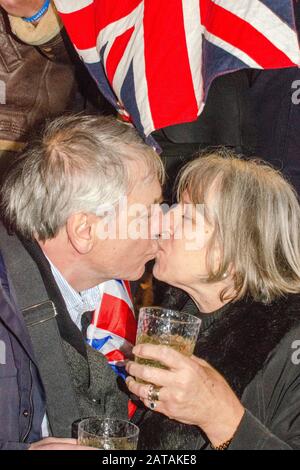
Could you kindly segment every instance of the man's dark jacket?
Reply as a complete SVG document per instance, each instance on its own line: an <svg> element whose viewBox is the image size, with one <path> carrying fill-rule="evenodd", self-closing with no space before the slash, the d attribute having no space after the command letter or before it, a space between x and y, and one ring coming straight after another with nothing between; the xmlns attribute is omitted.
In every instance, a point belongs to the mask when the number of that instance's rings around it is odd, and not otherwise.
<svg viewBox="0 0 300 470"><path fill-rule="evenodd" d="M45 400L42 386L28 333L21 313L17 307L6 277L3 261L0 257L0 379L0 450L28 449L29 443L41 440L41 426L45 410Z"/></svg>
<svg viewBox="0 0 300 470"><path fill-rule="evenodd" d="M86 417L95 416L117 417L123 419L128 419L128 402L127 389L112 370L104 356L86 344L81 332L71 319L62 296L52 274L50 266L38 244L32 241L19 240L14 234L8 238L13 240L13 245L8 246L10 242L3 237L3 226L0 226L2 257L6 264L6 270L2 268L0 298L0 349L5 344L6 354L6 364L0 365L0 449L22 449L41 438L41 425L46 411L48 416L50 436L70 438L74 435L73 423ZM37 353L35 342L31 347L31 340L21 314L16 305L18 298L18 306L21 297L31 301L32 293L29 288L20 298L20 290L11 279L11 269L7 268L8 255L13 264L23 271L25 264L25 273L33 290L37 281L43 283L47 291L48 298L54 303L57 315L54 320L57 324L58 339L46 337L45 330L40 331L39 344L46 342L50 347L47 353ZM66 365L62 375L56 376L54 372L57 368L52 351L56 351L62 346L62 354L58 360ZM29 257L36 265L41 275L36 278L29 270L24 261ZM42 367L44 357L49 359L47 369ZM53 401L53 389L59 401ZM18 251L11 253L17 242ZM15 290L15 298L11 297ZM36 362L34 358L33 349L35 353Z"/></svg>

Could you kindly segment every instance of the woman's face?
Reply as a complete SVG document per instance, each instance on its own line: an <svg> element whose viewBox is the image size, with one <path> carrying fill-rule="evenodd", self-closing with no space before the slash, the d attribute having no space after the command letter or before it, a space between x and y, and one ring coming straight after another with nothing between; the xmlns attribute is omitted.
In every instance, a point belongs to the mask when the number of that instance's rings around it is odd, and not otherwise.
<svg viewBox="0 0 300 470"><path fill-rule="evenodd" d="M169 217L169 236L166 240L167 233L163 232L159 241L159 250L157 255L153 273L156 278L167 283L185 290L185 287L190 287L201 282L201 278L205 278L208 274L207 259L208 246L213 232L213 227L204 217L203 205L198 207L192 205L187 193L180 204L164 216L165 222ZM214 248L214 268L219 261L219 253ZM213 197L213 190L209 196L206 204L210 205Z"/></svg>

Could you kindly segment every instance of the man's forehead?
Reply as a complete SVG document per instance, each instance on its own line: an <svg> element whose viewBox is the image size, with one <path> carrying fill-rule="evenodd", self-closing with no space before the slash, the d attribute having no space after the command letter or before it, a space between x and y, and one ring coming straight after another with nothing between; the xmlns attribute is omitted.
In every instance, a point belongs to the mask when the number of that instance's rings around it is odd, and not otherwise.
<svg viewBox="0 0 300 470"><path fill-rule="evenodd" d="M147 205L161 202L162 196L162 188L157 176L155 175L150 175L152 176L146 179L136 181L131 191L128 195L128 200L134 202L139 202Z"/></svg>

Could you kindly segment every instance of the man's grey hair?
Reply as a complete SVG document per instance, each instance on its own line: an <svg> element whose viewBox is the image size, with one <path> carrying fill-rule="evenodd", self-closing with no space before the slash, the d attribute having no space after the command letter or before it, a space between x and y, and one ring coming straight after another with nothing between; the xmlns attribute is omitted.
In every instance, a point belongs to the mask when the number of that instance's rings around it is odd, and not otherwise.
<svg viewBox="0 0 300 470"><path fill-rule="evenodd" d="M145 144L135 129L110 117L82 115L60 117L49 123L40 137L32 143L24 153L16 160L7 173L1 189L1 209L2 215L9 226L26 238L38 237L41 241L55 237L73 213L84 212L99 215L105 206L116 205L120 199L129 193L135 182L129 168L129 161L140 161L145 163L140 166L144 171L140 178L157 178L163 183L164 171L161 159L153 149Z"/></svg>

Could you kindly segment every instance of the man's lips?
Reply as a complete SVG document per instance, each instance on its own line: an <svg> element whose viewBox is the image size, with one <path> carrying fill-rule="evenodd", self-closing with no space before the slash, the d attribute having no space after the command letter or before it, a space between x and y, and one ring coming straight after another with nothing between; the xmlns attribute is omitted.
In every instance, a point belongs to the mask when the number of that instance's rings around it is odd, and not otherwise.
<svg viewBox="0 0 300 470"><path fill-rule="evenodd" d="M149 260L156 258L157 254L157 250L155 253L150 254L146 256L146 259Z"/></svg>

